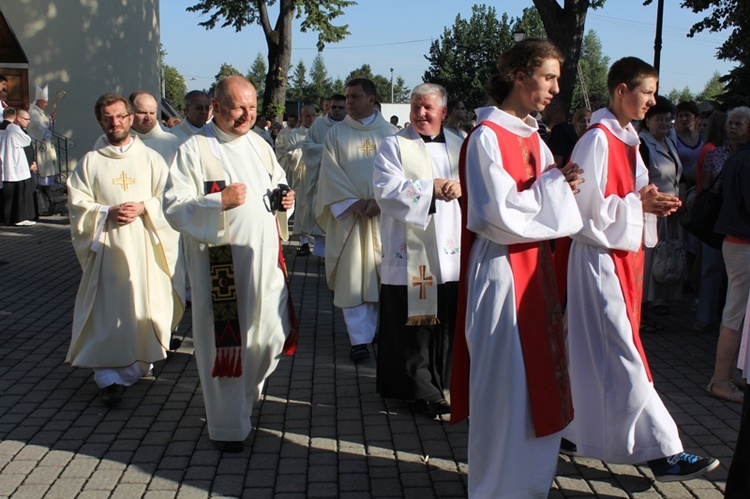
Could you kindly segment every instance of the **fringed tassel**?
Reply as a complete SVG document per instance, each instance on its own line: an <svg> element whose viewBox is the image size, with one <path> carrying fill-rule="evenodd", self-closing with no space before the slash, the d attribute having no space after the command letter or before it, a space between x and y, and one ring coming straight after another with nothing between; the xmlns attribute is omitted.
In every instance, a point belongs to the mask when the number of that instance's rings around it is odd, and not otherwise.
<svg viewBox="0 0 750 499"><path fill-rule="evenodd" d="M215 361L212 373L212 377L230 377L238 377L242 374L241 351L241 347L231 347L229 348L216 348L216 354Z"/></svg>
<svg viewBox="0 0 750 499"><path fill-rule="evenodd" d="M418 316L408 317L405 326L432 326L436 325L440 323L437 316L426 316Z"/></svg>

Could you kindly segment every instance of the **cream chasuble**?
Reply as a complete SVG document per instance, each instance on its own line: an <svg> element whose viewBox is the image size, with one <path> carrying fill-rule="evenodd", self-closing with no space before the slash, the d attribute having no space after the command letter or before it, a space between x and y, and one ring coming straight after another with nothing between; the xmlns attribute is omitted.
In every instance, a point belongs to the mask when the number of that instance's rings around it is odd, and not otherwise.
<svg viewBox="0 0 750 499"><path fill-rule="evenodd" d="M305 169L305 174L299 187L296 198L297 202L294 229L296 233L305 235L320 236L323 232L316 222L317 189L324 142L325 137L331 127L338 122L332 121L328 115L316 119L307 133L305 140L301 143L301 147Z"/></svg>
<svg viewBox="0 0 750 499"><path fill-rule="evenodd" d="M122 153L109 146L87 153L73 171L68 183L71 234L74 246L83 274L76 299L72 339L66 361L77 367L105 368L129 366L137 361L150 362L164 359L172 331L182 317L183 305L179 294L184 289L182 268L178 268L178 234L167 223L162 212L162 195L167 175L167 166L157 153L143 145L140 139L134 138L132 145ZM127 201L142 202L145 207L144 214L133 222L122 227L107 219L107 208Z"/></svg>
<svg viewBox="0 0 750 499"><path fill-rule="evenodd" d="M210 141L221 159L227 185L237 182L247 185L246 203L231 210L221 211L221 193L204 194L204 179L197 139L192 137L182 144L171 167L165 195L165 213L171 224L183 234L183 243L192 291L193 327L197 364L204 396L210 438L215 440L243 441L252 429L250 418L253 403L259 399L265 380L275 369L291 326L288 313L286 281L278 265L279 241L276 218L270 210L268 196L278 183L287 183L283 170L273 158L273 151L258 134L250 133L239 137L226 134L211 122L199 133L215 135L217 141ZM216 353L209 267L208 244L220 244L226 223L229 228L242 346L242 376L237 378L211 377ZM260 157L272 162L272 180Z"/></svg>
<svg viewBox="0 0 750 499"><path fill-rule="evenodd" d="M155 151L161 155L169 166L172 162L180 144L179 139L174 135L163 130L157 125L152 130L147 133L141 133L131 128L131 134L137 136L145 146ZM94 146L94 150L108 145L106 135L102 134L97 140Z"/></svg>
<svg viewBox="0 0 750 499"><path fill-rule="evenodd" d="M30 121L27 128L28 134L37 141L37 161L38 173L40 177L48 177L56 175L59 171L57 164L57 159L56 152L51 140L52 132L50 118L35 103L30 106L29 113Z"/></svg>
<svg viewBox="0 0 750 499"><path fill-rule="evenodd" d="M345 213L336 219L330 206L343 201L374 200L373 185L373 164L377 149L383 139L396 133L398 128L385 121L378 112L375 119L370 125L364 125L348 116L339 124L331 128L326 136L321 165L316 212L317 221L326 234L326 275L329 288L334 290L334 305L340 308L355 307L367 302L374 303L379 302L379 270L382 249L380 235L379 216L367 218Z"/></svg>

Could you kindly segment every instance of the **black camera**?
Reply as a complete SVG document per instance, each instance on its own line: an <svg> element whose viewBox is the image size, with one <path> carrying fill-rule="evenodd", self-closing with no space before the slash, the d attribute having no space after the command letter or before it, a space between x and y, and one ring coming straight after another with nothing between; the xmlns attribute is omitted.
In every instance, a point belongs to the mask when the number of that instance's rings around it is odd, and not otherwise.
<svg viewBox="0 0 750 499"><path fill-rule="evenodd" d="M270 199L271 211L280 211L284 212L288 210L282 206L282 200L288 193L291 189L290 185L282 184L278 184L276 189L271 192Z"/></svg>

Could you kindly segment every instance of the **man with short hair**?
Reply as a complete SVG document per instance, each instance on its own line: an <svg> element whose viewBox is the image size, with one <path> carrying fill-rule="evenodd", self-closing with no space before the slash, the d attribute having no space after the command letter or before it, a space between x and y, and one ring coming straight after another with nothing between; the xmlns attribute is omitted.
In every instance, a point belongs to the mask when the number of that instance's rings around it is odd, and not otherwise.
<svg viewBox="0 0 750 499"><path fill-rule="evenodd" d="M267 123L267 118L265 114L258 114L255 123L256 124L252 127L252 131L259 135L273 148L274 146L274 142L272 137L269 131L266 127Z"/></svg>
<svg viewBox="0 0 750 499"><path fill-rule="evenodd" d="M56 176L59 172L55 148L51 140L55 121L55 111L53 110L48 117L45 113L48 103L48 86L41 87L36 85L35 103L29 108L29 113L31 120L28 130L29 135L37 141L37 164L39 175L38 180L38 184L46 187L56 183Z"/></svg>
<svg viewBox="0 0 750 499"><path fill-rule="evenodd" d="M718 460L684 453L677 426L656 390L641 341L639 330L643 281L643 245L655 246L657 236L655 216L668 216L682 205L677 197L659 192L649 181L649 172L638 151L639 137L631 122L644 119L646 111L654 105L659 73L651 66L636 57L626 57L613 64L608 73L609 106L592 113L590 128L578 139L570 161L581 165L583 182L576 200L584 223L581 231L574 235L569 257L566 318L570 381L575 417L562 434L568 441L568 451L574 443L580 455L612 463L629 464L647 462L656 480L664 482L686 480L701 476L719 465Z"/></svg>
<svg viewBox="0 0 750 499"><path fill-rule="evenodd" d="M565 99L560 94L556 94L552 98L549 104L546 105L542 112L542 118L549 130L546 142L553 155L556 164L559 168L563 167L570 157L578 137L577 133L574 127L567 119L567 111Z"/></svg>
<svg viewBox="0 0 750 499"><path fill-rule="evenodd" d="M298 251L299 256L306 256L310 253L309 242L314 244L312 254L321 257L325 257L325 235L316 221L317 199L317 189L325 136L333 125L342 121L346 115L346 97L341 94L336 94L325 100L329 101L329 112L314 121L308 132L305 140L301 145L305 167L305 175L298 192L297 211L295 217L295 231L308 237L308 247L302 245Z"/></svg>
<svg viewBox="0 0 750 499"><path fill-rule="evenodd" d="M167 222L162 211L162 196L168 168L161 155L144 145L139 137L129 134L134 114L129 101L123 95L108 93L101 96L95 104L96 119L106 136L106 144L84 155L68 179L70 226L73 245L83 272L75 304L71 343L65 360L73 366L92 368L104 405L113 406L119 403L126 388L148 373L154 362L165 359L172 331L180 321L184 308L181 279L185 272L179 267L178 248L179 235Z"/></svg>
<svg viewBox="0 0 750 499"><path fill-rule="evenodd" d="M184 142L191 136L198 132L205 124L208 120L211 104L208 96L205 92L198 90L194 90L187 93L184 98L184 107L185 119L178 125L170 129L170 132L179 138L180 144Z"/></svg>
<svg viewBox="0 0 750 499"><path fill-rule="evenodd" d="M290 157L291 143L291 137L298 124L297 118L297 114L289 114L287 117L287 125L278 132L274 145L276 156L280 164L284 170L288 179L293 178L293 171L292 158Z"/></svg>
<svg viewBox="0 0 750 499"><path fill-rule="evenodd" d="M218 82L212 103L215 118L181 146L171 168L165 195L165 213L172 226L182 233L192 292L192 317L196 359L205 404L209 437L222 452L241 452L252 428L251 415L254 402L259 400L266 378L276 369L281 353L293 353L296 342L296 325L287 286L279 229L285 229L286 220L280 209L293 210L294 192L290 191L281 199L276 186L288 183L271 148L251 130L256 114L257 97L255 87L242 76L230 76Z"/></svg>
<svg viewBox="0 0 750 499"><path fill-rule="evenodd" d="M3 112L3 122L0 134L0 198L3 212L1 218L7 225L26 226L36 225L33 199L34 185L31 172L37 170L33 158L30 163L25 149L31 148L31 138L22 127L28 125L28 113L22 110L18 115L13 107L6 107ZM21 119L21 112L24 113Z"/></svg>
<svg viewBox="0 0 750 499"><path fill-rule="evenodd" d="M3 109L9 107L7 100L8 96L7 85L7 79L4 75L0 74L0 108Z"/></svg>
<svg viewBox="0 0 750 499"><path fill-rule="evenodd" d="M145 91L138 91L130 94L129 99L133 108L133 123L132 128L146 146L151 148L158 152L165 160L168 165L172 162L180 143L179 139L174 135L162 129L159 123L158 114L158 106L156 98L151 94Z"/></svg>
<svg viewBox="0 0 750 499"><path fill-rule="evenodd" d="M445 391L448 387L455 327L460 259L461 212L458 199L462 196L458 169L462 138L442 130L442 122L446 115L446 90L439 85L426 83L416 87L411 94L410 118L412 126L383 140L374 163L374 193L381 211L381 234L383 245L381 273L380 316L380 332L378 340L377 389L382 397L407 400L413 403L416 410L430 417L450 413L450 408L445 398Z"/></svg>
<svg viewBox="0 0 750 499"><path fill-rule="evenodd" d="M368 346L374 338L377 325L380 280L379 275L381 248L379 221L380 210L374 198L372 179L374 161L378 147L384 138L394 134L398 130L385 120L380 112L376 110L376 88L372 80L356 78L347 83L345 92L347 116L339 125L331 128L326 136L321 166L316 212L317 221L326 234L325 262L327 283L334 293L334 305L342 309L352 347L350 355L354 363L370 358Z"/></svg>
<svg viewBox="0 0 750 499"><path fill-rule="evenodd" d="M447 116L443 124L443 128L462 138L466 138L467 134L461 127L464 123L467 117L467 111L463 102L460 99L455 98L448 100L447 107Z"/></svg>
<svg viewBox="0 0 750 499"><path fill-rule="evenodd" d="M317 111L313 105L308 104L302 107L298 126L291 135L289 143L291 156L290 165L293 173L291 186L295 191L299 190L304 182L306 174L306 166L303 155L302 146L311 127L317 119ZM301 233L300 211L309 211L309 207L306 200L300 198L297 202L296 213L294 221L294 232L300 234L300 246L297 252L297 256L308 256L310 252L309 236ZM309 215L303 214L306 218Z"/></svg>

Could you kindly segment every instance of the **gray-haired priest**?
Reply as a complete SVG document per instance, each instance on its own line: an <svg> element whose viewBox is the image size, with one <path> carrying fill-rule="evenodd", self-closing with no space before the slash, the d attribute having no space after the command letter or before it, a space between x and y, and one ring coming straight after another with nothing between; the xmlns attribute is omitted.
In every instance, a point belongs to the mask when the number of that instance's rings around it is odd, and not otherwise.
<svg viewBox="0 0 750 499"><path fill-rule="evenodd" d="M460 261L461 214L458 200L461 196L461 188L458 178L458 167L462 138L452 133L444 133L441 124L446 115L446 91L439 85L427 83L415 87L411 97L410 126L383 141L375 161L373 178L375 197L381 209L381 232L383 251L381 272L380 327L377 369L377 388L382 397L413 401L416 410L430 417L450 413L450 408L445 399L444 390L449 384L452 348L456 315Z"/></svg>

